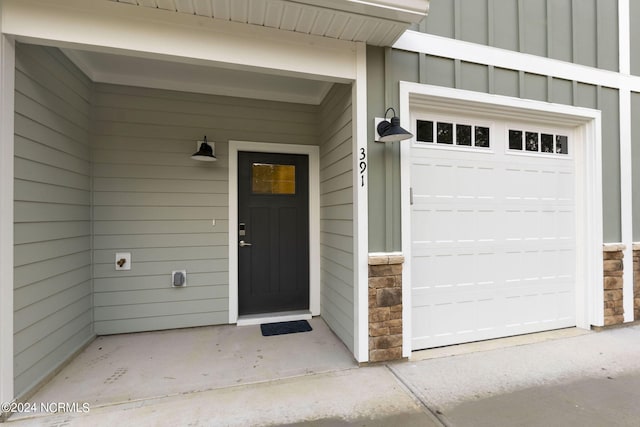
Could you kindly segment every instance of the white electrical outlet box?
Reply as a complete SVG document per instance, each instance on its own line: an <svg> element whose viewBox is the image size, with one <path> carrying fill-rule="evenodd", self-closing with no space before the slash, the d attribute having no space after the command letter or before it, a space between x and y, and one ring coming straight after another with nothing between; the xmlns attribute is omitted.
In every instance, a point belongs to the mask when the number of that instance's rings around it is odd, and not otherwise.
<svg viewBox="0 0 640 427"><path fill-rule="evenodd" d="M131 270L131 253L129 252L119 252L115 254L115 270Z"/></svg>
<svg viewBox="0 0 640 427"><path fill-rule="evenodd" d="M172 271L171 278L171 283L172 287L186 287L187 283L187 274L186 270L175 270L177 271Z"/></svg>

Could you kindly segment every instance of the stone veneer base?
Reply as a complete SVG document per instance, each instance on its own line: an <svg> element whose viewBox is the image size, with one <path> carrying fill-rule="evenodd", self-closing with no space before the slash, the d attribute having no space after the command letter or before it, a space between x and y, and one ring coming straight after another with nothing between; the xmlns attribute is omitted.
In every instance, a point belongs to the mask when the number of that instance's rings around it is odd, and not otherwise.
<svg viewBox="0 0 640 427"><path fill-rule="evenodd" d="M404 257L400 255L382 254L382 255L369 255L368 299L369 303L369 362L381 362L402 359L403 330L402 317L402 272Z"/></svg>
<svg viewBox="0 0 640 427"><path fill-rule="evenodd" d="M624 245L605 245L603 249L603 264L604 312L604 326L610 326L624 323L623 284L623 277L624 265L623 261L624 255Z"/></svg>

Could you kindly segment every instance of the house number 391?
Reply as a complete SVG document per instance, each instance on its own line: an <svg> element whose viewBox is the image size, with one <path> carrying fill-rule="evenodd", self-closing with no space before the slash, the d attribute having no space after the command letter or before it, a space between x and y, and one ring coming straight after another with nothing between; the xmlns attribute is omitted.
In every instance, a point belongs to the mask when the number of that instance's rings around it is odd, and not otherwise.
<svg viewBox="0 0 640 427"><path fill-rule="evenodd" d="M361 183L361 187L365 187L365 175L364 175L367 168L366 156L366 152L365 148L360 148L359 164Z"/></svg>

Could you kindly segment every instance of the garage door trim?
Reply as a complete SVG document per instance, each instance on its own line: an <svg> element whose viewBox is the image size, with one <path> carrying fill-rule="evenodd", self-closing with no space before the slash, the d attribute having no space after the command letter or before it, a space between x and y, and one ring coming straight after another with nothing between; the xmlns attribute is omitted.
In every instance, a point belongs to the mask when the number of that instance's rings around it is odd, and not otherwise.
<svg viewBox="0 0 640 427"><path fill-rule="evenodd" d="M578 327L588 328L592 325L602 325L604 320L603 296L599 279L602 275L602 216L601 113L597 110L536 101L408 82L400 82L400 108L401 126L411 128L411 110L419 107L435 110L442 114L451 113L495 115L503 119L517 121L532 120L547 122L551 126L573 127L583 143L574 145L576 184L576 208L577 212L576 231L577 261L576 283L581 283L576 288L576 322ZM411 140L401 144L401 187L402 251L405 257L403 273L403 357L409 357L411 353L412 338L411 263L411 221L410 188Z"/></svg>

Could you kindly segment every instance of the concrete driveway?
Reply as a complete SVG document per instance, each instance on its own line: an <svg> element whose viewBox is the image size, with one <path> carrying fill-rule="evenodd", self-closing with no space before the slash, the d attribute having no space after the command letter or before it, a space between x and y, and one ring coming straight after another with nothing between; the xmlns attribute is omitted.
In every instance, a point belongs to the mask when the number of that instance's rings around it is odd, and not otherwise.
<svg viewBox="0 0 640 427"><path fill-rule="evenodd" d="M328 372L316 372L290 378L269 380L163 397L93 407L87 412L69 412L9 420L8 427L40 426L129 425L250 426L295 425L326 426L572 426L640 426L640 326L636 325L602 332L575 333L575 329L559 333L548 333L414 353L411 361L364 367L347 366Z"/></svg>
<svg viewBox="0 0 640 427"><path fill-rule="evenodd" d="M565 337L557 337L539 342L393 365L389 367L413 394L446 426L582 426L640 426L640 325ZM526 336L515 340L525 340Z"/></svg>

